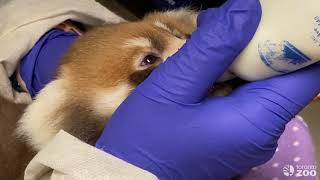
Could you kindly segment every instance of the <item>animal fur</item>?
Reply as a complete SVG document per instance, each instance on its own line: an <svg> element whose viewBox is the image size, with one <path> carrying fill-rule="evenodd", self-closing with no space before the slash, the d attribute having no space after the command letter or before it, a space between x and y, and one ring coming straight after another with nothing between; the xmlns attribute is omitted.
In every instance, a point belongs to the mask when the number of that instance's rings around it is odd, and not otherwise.
<svg viewBox="0 0 320 180"><path fill-rule="evenodd" d="M155 68L180 48L195 29L196 23L197 12L185 9L165 12L156 12L146 16L143 20L135 22L124 23L95 28L86 33L77 40L71 47L62 60L56 78L45 87L37 96L34 102L28 107L19 122L16 134L30 145L34 149L38 151L46 145L61 128L89 144L94 144L108 119L125 98L129 95L131 91L145 79L152 71ZM141 65L141 63L147 55L157 56L159 60L149 65Z"/></svg>
<svg viewBox="0 0 320 180"><path fill-rule="evenodd" d="M0 180L23 179L24 169L36 153L49 142L61 128L84 141L93 145L99 136L104 126L114 111L136 86L142 82L155 68L180 48L195 29L197 12L185 9L165 12L157 12L147 15L143 20L93 28L75 41L61 61L57 75L37 96L33 103L26 108L25 112L19 120L23 107L16 109L14 116L0 117L1 146L0 167ZM15 110L8 102L4 107L0 98L0 113L7 114ZM156 61L150 64L141 64L149 55L156 57Z"/></svg>

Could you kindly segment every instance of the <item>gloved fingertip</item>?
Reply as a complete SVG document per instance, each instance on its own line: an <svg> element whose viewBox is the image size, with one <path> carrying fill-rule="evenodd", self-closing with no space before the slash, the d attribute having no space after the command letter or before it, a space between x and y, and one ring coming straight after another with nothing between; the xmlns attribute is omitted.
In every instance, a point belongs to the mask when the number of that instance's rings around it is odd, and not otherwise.
<svg viewBox="0 0 320 180"><path fill-rule="evenodd" d="M214 8L208 8L210 9L202 10L197 17L197 27L201 26L203 23L212 21L213 18L214 20L215 11L218 9Z"/></svg>
<svg viewBox="0 0 320 180"><path fill-rule="evenodd" d="M227 9L228 11L237 10L235 9L241 10L245 10L249 12L258 13L262 14L261 13L261 7L260 0L228 0L226 3L221 6L223 10L224 9Z"/></svg>
<svg viewBox="0 0 320 180"><path fill-rule="evenodd" d="M250 21L255 23L257 27L261 19L262 12L262 8L259 0L230 0L225 3L219 8L211 8L204 10L198 15L197 22L198 27L202 25L204 23L213 23L218 22L214 19L218 20L215 18L222 19L226 18L225 14L231 15L235 13L239 14L239 12L246 16L248 18L243 18L246 19L250 18Z"/></svg>
<svg viewBox="0 0 320 180"><path fill-rule="evenodd" d="M220 18L227 18L228 21L233 22L233 25L237 26L241 28L246 28L250 34L254 34L258 26L259 26L262 14L262 8L259 0L229 0L224 6L224 7L220 9L224 10L224 8L227 12L221 14L226 14L229 16Z"/></svg>

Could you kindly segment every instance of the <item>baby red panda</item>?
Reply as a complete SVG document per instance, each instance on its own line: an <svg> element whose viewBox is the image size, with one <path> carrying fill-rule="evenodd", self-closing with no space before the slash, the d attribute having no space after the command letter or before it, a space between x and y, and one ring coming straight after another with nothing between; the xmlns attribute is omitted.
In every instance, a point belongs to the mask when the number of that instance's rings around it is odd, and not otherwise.
<svg viewBox="0 0 320 180"><path fill-rule="evenodd" d="M93 145L102 131L109 118L115 110L134 88L146 79L153 70L181 47L196 28L197 11L182 9L164 12L155 12L148 15L142 20L135 22L127 22L93 28L78 38L71 46L61 61L56 78L40 91L35 100L27 108L15 127L14 123L9 130L4 126L0 126L0 132L4 132L1 139L7 147L1 148L1 153L6 154L0 157L1 166L0 171L0 179L23 179L23 170L35 154L42 148L62 129L82 140ZM12 142L9 146L7 142ZM8 122L0 122L5 124Z"/></svg>
<svg viewBox="0 0 320 180"><path fill-rule="evenodd" d="M104 127L108 119L116 109L135 87L145 80L152 71L180 48L196 28L196 24L197 12L186 9L181 9L164 12L156 12L148 15L140 21L123 23L94 28L83 35L73 44L65 55L59 67L56 79L49 83L37 96L33 103L28 106L19 122L16 132L19 138L23 138L34 150L39 150L47 144L55 135L58 131L62 129L82 140L90 144L94 144Z"/></svg>

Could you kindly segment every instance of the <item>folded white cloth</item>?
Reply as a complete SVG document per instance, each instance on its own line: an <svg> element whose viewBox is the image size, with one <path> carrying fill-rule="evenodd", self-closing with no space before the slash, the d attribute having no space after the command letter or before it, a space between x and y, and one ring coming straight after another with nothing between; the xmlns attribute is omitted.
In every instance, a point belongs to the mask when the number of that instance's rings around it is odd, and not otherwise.
<svg viewBox="0 0 320 180"><path fill-rule="evenodd" d="M105 24L109 24L118 23L125 20L112 12L93 0L54 0L50 1L38 0L0 0L0 96L1 96L15 103L27 103L31 102L31 97L26 93L19 93L14 90L9 79L16 69L20 59L28 52L43 34L55 26L68 19L74 20L80 22L89 27L92 26L97 26Z"/></svg>
<svg viewBox="0 0 320 180"><path fill-rule="evenodd" d="M26 169L24 179L27 180L67 180L122 180L157 180L158 178L151 173L126 162L80 141L80 140L61 130L52 141L35 156Z"/></svg>

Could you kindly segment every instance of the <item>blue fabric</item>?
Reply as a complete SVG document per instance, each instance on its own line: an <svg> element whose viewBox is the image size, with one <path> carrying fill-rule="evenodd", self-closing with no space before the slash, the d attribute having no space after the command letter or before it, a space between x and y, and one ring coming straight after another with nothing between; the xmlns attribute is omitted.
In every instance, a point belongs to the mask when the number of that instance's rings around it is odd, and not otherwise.
<svg viewBox="0 0 320 180"><path fill-rule="evenodd" d="M206 93L210 86L219 78L252 38L260 21L261 11L259 0L230 0L217 10L209 9L200 15L198 21L199 26L184 46L151 74L141 85L137 87L115 112L106 125L103 133L96 143L96 147L152 173L162 180L226 180L236 175L245 173L253 167L263 164L272 157L276 149L278 140L288 122L320 92L320 80L314 77L320 77L320 64L286 75L247 84L241 87L229 96L206 98Z"/></svg>
<svg viewBox="0 0 320 180"><path fill-rule="evenodd" d="M43 35L37 43L33 47L24 57L21 61L20 72L21 76L25 83L28 90L32 97L33 97L47 84L55 77L58 65L63 55L69 47L74 41L78 36L78 34L71 32L65 32L62 30L54 28Z"/></svg>

